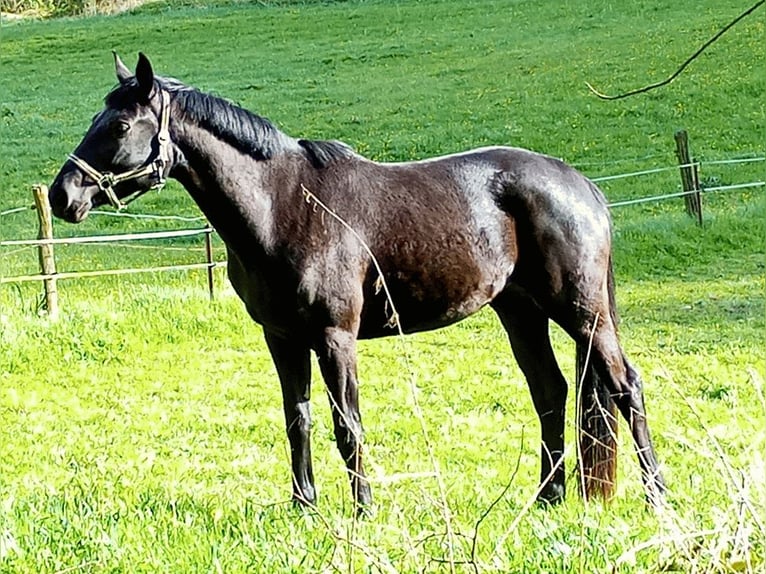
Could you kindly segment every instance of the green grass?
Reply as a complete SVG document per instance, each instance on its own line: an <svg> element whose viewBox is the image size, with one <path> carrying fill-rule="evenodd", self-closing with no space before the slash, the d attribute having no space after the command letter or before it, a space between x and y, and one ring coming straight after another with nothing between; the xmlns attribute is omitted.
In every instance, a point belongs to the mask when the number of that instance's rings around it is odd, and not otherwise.
<svg viewBox="0 0 766 574"><path fill-rule="evenodd" d="M617 497L610 507L582 504L574 494L557 510L523 509L536 490L539 451L537 419L500 325L489 311L441 332L360 344L359 368L369 467L375 498L373 518L355 522L321 379L315 377L314 465L321 499L316 514L291 508L288 447L284 436L279 385L260 334L219 272L216 301L208 301L203 273L173 273L60 282L62 317L54 324L38 316L40 288L38 284L0 285L0 572L449 572L450 540L456 572L696 572L763 571L765 547L764 434L766 206L762 189L705 196L705 225L698 229L676 201L615 209L615 256L623 344L644 375L651 426L670 487L670 507L658 516L646 510L634 452L623 432ZM564 158L593 177L675 164L673 130L687 128L694 156L707 160L764 154L763 10L730 31L669 87L641 97L605 104L587 93L585 80L610 93L663 78L704 40L743 9L739 3L702 1L694 8L659 0L624 5L576 0L566 2L415 0L284 3L269 7L239 3L159 2L120 16L0 24L0 211L30 203L30 184L50 180L80 138L114 80L109 49L116 48L129 63L140 49L150 56L157 70L241 103L273 120L291 135L341 139L378 160L405 160L495 143L524 146ZM57 248L61 271L201 261L200 240L152 243L187 251L110 246ZM612 202L678 190L678 174L674 171L603 185ZM57 236L163 229L190 224L92 217L80 226L56 225ZM191 215L199 213L179 185L144 197L131 211ZM764 164L704 167L701 177L713 185L763 180ZM0 247L0 277L36 272L35 251ZM34 216L27 212L0 217L0 240L35 237ZM566 374L574 373L572 344L555 328L554 343ZM447 523L428 448L433 449L450 512ZM423 436L412 397L415 384L428 438Z"/></svg>

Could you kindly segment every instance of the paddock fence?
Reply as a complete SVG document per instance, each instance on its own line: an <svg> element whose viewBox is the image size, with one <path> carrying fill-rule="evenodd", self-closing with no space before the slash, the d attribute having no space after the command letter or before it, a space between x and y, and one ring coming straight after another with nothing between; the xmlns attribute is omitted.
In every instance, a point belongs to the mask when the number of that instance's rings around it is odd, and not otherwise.
<svg viewBox="0 0 766 574"><path fill-rule="evenodd" d="M42 282L44 289L44 312L54 320L58 314L58 281L62 280L156 272L205 270L209 297L214 298L214 269L227 265L225 260L214 260L213 237L215 231L204 217L188 217L172 215L138 214L94 210L91 215L180 222L201 224L195 227L174 230L61 238L54 238L51 213L47 198L47 186L35 185L32 189L35 205L21 206L0 211L0 218L31 210L36 210L39 226L38 237L33 239L0 240L0 258L4 257L3 249L9 248L22 249L37 248L39 273L0 277L0 285L28 282ZM148 240L165 240L204 235L204 260L197 263L75 271L58 271L53 247L63 245L81 245L130 243ZM671 171L679 171L682 191L613 202L609 204L610 209L683 198L686 211L700 226L703 222L702 197L706 194L765 187L766 183L762 179L723 185L705 185L700 182L699 170L702 165L746 164L766 161L765 156L756 156L703 161L690 158L686 132L680 131L675 134L679 164L623 173L591 177L596 183L641 177ZM147 249L186 249L139 245ZM582 170L584 165L575 165Z"/></svg>
<svg viewBox="0 0 766 574"><path fill-rule="evenodd" d="M94 214L140 219L167 220L205 223L200 227L163 231L56 238L53 234L52 213L47 199L48 189L45 185L38 184L31 187L35 205L15 208L0 212L0 217L32 210L36 212L38 220L38 237L34 239L20 239L0 241L0 248L37 248L40 273L0 277L0 285L38 281L43 283L44 291L44 312L54 320L58 315L58 280L64 280L158 272L205 270L208 294L211 300L215 297L214 269L226 265L226 260L215 260L212 236L216 230L202 217L188 217L168 215L143 215L94 211ZM174 239L204 235L204 260L198 263L173 264L153 266L87 270L81 271L58 271L53 250L55 245L87 245ZM190 249L176 248L186 252Z"/></svg>

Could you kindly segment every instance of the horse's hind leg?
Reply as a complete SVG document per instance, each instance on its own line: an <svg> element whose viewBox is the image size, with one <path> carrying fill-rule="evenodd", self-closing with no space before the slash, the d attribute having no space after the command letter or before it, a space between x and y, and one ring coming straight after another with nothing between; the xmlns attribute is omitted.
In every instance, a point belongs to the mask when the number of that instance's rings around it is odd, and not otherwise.
<svg viewBox="0 0 766 574"><path fill-rule="evenodd" d="M643 384L638 373L623 354L623 360L626 368L628 384L630 388L639 390L631 393L629 399L622 404L620 400L616 401L624 417L628 420L631 427L637 429L632 433L635 443L648 498L655 505L659 503L666 489L664 479L659 469L659 464L651 440L646 418L643 393Z"/></svg>
<svg viewBox="0 0 766 574"><path fill-rule="evenodd" d="M613 298L608 291L589 310L582 306L572 307L577 311L563 314L569 317L559 322L583 349L589 349L590 360L602 384L606 385L609 394L629 426L640 464L648 498L654 504L658 504L665 489L664 481L661 475L648 427L641 379L624 354L619 343L613 310Z"/></svg>
<svg viewBox="0 0 766 574"><path fill-rule="evenodd" d="M541 426L542 441L541 448L541 490L538 498L549 503L560 503L565 496L564 439L565 409L567 393L567 383L560 370L550 343L548 318L530 298L518 292L507 290L492 302L492 307L497 313L508 334L514 355L527 381Z"/></svg>
<svg viewBox="0 0 766 574"><path fill-rule="evenodd" d="M639 375L626 358L619 344L616 331L611 319L607 317L600 321L593 335L591 359L595 367L602 375L604 382L609 386L612 397L620 412L629 425L642 472L648 499L654 504L658 504L666 489L649 432L643 394L643 384Z"/></svg>
<svg viewBox="0 0 766 574"><path fill-rule="evenodd" d="M371 490L363 468L362 459L362 426L358 400L358 385L356 365L356 338L354 333L337 327L331 327L324 330L316 349L321 371L329 392L337 446L346 464L355 501L361 507L371 504Z"/></svg>

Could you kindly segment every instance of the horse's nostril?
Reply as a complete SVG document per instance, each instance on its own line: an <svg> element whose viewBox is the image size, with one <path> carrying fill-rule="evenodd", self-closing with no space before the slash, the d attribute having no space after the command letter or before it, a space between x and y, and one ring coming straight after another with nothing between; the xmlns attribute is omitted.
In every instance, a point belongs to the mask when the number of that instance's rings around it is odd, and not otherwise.
<svg viewBox="0 0 766 574"><path fill-rule="evenodd" d="M52 189L48 196L50 206L54 214L58 217L65 206L65 202L60 194L54 193Z"/></svg>
<svg viewBox="0 0 766 574"><path fill-rule="evenodd" d="M78 186L73 186L71 182L71 178L58 176L51 185L48 195L48 201L51 207L52 212L55 217L71 222L78 222L83 220L86 216L92 205L88 195Z"/></svg>
<svg viewBox="0 0 766 574"><path fill-rule="evenodd" d="M49 192L48 198L53 214L57 217L62 217L69 203L69 200L66 192L54 183Z"/></svg>

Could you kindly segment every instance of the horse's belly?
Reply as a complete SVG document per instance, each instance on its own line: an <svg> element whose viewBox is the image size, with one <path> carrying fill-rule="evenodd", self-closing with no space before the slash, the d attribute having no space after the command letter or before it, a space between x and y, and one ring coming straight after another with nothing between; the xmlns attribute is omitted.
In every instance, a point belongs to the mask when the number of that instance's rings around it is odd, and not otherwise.
<svg viewBox="0 0 766 574"><path fill-rule="evenodd" d="M366 294L361 320L359 338L374 338L398 334L400 327L403 333L410 333L437 329L457 322L473 314L493 300L505 288L513 266L508 264L491 273L467 274L462 273L447 277L437 275L429 280L422 278L400 277L395 272L388 277L385 290L380 280L376 281L374 290Z"/></svg>

